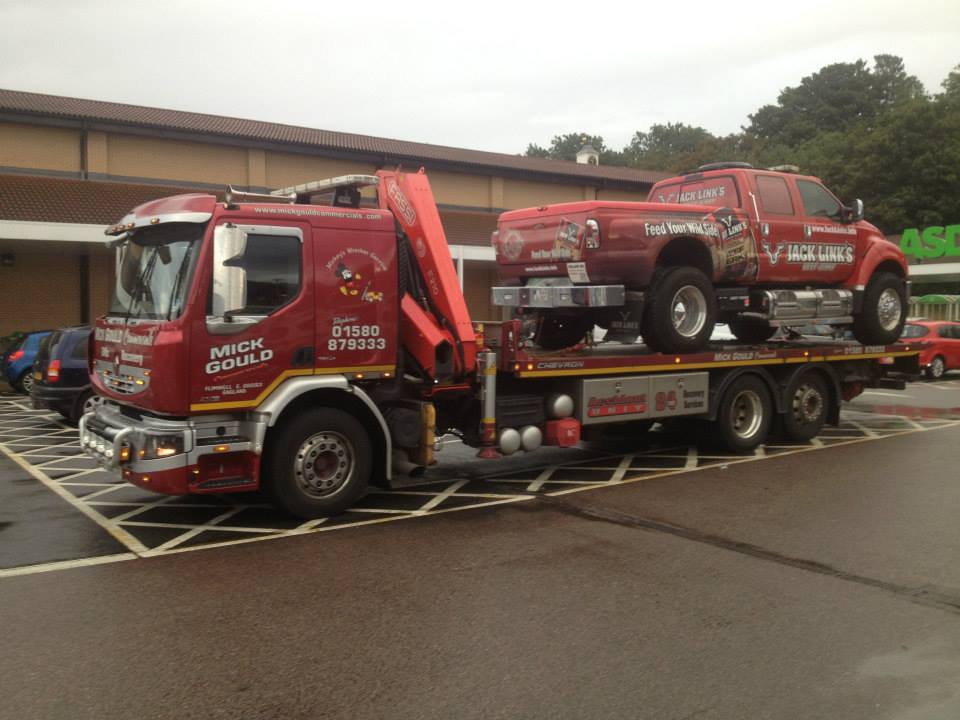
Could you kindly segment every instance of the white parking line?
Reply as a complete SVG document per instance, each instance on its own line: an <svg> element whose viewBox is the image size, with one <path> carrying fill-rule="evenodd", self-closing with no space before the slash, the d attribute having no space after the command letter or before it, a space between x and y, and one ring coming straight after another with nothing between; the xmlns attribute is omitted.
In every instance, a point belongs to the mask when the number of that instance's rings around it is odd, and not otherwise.
<svg viewBox="0 0 960 720"><path fill-rule="evenodd" d="M54 562L0 569L0 578L14 577L47 572L64 570L82 567L87 567L129 560L137 559L137 555L132 553L117 554Z"/></svg>

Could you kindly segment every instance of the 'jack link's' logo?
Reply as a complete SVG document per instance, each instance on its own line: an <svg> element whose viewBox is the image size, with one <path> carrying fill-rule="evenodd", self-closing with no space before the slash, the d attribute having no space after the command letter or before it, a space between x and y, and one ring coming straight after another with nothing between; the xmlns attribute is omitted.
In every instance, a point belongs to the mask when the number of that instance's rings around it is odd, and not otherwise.
<svg viewBox="0 0 960 720"><path fill-rule="evenodd" d="M784 245L780 245L773 249L766 240L760 242L763 249L768 256L771 266L777 265L779 261L781 253L786 246Z"/></svg>

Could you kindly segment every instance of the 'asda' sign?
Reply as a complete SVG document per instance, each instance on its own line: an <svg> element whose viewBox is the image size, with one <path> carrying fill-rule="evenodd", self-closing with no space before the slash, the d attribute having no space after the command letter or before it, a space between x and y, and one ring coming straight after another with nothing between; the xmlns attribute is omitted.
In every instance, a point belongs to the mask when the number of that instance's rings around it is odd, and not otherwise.
<svg viewBox="0 0 960 720"><path fill-rule="evenodd" d="M900 247L905 255L922 259L946 257L960 257L960 224L946 226L933 226L921 229L912 228L904 230L900 242Z"/></svg>

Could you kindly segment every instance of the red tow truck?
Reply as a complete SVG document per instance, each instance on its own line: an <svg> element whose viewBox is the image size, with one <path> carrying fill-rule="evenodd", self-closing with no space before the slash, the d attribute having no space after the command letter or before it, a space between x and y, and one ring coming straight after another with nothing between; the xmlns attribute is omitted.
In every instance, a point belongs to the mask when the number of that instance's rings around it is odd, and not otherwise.
<svg viewBox="0 0 960 720"><path fill-rule="evenodd" d="M872 346L839 342L776 341L757 345L715 344L694 353L664 355L639 345L596 344L549 351L533 346L521 318L477 323L469 316L426 174L380 171L374 176L350 176L318 181L264 195L227 191L224 202L203 194L175 196L141 205L107 231L118 252L116 289L110 311L96 323L90 370L97 392L111 401L81 418L80 441L86 452L136 486L167 494L265 491L278 506L309 519L341 512L363 495L369 483L391 484L395 473L430 466L439 434L454 433L486 459L549 445L567 447L616 423L641 433L655 421L686 416L715 424L717 437L733 450L748 451L763 442L774 427L791 439L811 438L827 423L837 423L841 402L869 387L903 388L904 377L917 372L916 350L904 345ZM362 201L373 190L377 201Z"/></svg>

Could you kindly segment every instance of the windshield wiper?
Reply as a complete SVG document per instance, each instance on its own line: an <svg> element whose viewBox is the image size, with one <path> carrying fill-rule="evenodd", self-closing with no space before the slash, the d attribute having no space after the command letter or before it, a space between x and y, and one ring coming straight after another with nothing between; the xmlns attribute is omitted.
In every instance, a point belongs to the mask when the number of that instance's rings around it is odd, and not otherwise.
<svg viewBox="0 0 960 720"><path fill-rule="evenodd" d="M191 242L182 257L180 266L175 277L173 287L170 296L170 302L166 316L166 320L170 320L176 303L178 299L178 292L190 265L194 246Z"/></svg>
<svg viewBox="0 0 960 720"><path fill-rule="evenodd" d="M130 300L124 320L128 321L132 316L134 304L140 302L143 294L144 283L153 270L158 254L155 247L154 251L148 260L146 265L141 273L138 273L137 278L131 293Z"/></svg>

